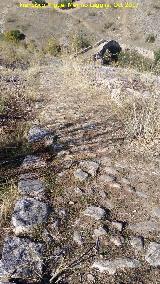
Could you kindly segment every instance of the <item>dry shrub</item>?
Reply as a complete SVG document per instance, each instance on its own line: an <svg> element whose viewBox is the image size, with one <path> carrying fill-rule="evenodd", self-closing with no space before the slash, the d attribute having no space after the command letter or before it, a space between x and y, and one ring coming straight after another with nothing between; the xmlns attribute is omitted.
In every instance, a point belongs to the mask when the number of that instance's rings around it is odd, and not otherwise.
<svg viewBox="0 0 160 284"><path fill-rule="evenodd" d="M18 198L18 192L17 188L13 180L9 182L11 183L2 184L0 187L0 223L1 227L9 226L10 224L10 217L13 210L13 207L15 203Z"/></svg>
<svg viewBox="0 0 160 284"><path fill-rule="evenodd" d="M122 96L121 99L121 103L116 103L116 101L114 101L112 105L114 112L123 123L125 128L125 131L128 137L137 138L141 137L142 138L149 140L153 140L158 138L160 134L160 106L159 95L155 93L151 94L147 97L142 95L141 97L131 96Z"/></svg>
<svg viewBox="0 0 160 284"><path fill-rule="evenodd" d="M46 53L51 55L53 56L57 56L61 51L61 47L57 39L53 37L52 37L50 38L49 38L43 49L43 51L46 55Z"/></svg>

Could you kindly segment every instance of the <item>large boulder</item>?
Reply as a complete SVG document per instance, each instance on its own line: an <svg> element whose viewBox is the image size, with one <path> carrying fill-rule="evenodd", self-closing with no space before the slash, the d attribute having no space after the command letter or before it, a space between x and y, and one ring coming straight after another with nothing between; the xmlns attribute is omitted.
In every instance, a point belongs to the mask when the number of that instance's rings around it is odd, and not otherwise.
<svg viewBox="0 0 160 284"><path fill-rule="evenodd" d="M100 59L102 60L102 64L107 64L111 61L115 61L115 63L118 59L118 57L119 53L123 50L122 49L120 45L117 41L113 40L110 41L104 45L102 49L98 53L94 55L94 58L95 60Z"/></svg>

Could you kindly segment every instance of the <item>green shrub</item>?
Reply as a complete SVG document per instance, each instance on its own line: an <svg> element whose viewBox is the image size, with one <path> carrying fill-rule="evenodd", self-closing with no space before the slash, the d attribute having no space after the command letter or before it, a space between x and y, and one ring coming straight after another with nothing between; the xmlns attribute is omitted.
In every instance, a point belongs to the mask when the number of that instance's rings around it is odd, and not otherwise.
<svg viewBox="0 0 160 284"><path fill-rule="evenodd" d="M18 30L10 30L12 31L5 32L4 35L4 39L8 41L16 42L16 43L20 41L25 39L25 35Z"/></svg>
<svg viewBox="0 0 160 284"><path fill-rule="evenodd" d="M45 0L32 0L32 4L38 4L43 6L44 4L45 6L48 5Z"/></svg>
<svg viewBox="0 0 160 284"><path fill-rule="evenodd" d="M59 0L58 2L59 8L64 9L68 9L73 8L73 0Z"/></svg>
<svg viewBox="0 0 160 284"><path fill-rule="evenodd" d="M47 53L51 55L56 56L61 52L61 47L58 41L53 37L51 38L50 38L45 46L44 45L43 52L46 53Z"/></svg>
<svg viewBox="0 0 160 284"><path fill-rule="evenodd" d="M155 63L156 63L160 62L160 49L154 52Z"/></svg>
<svg viewBox="0 0 160 284"><path fill-rule="evenodd" d="M153 35L155 34L149 34L146 39L146 42L150 43L154 43L156 39L157 38Z"/></svg>

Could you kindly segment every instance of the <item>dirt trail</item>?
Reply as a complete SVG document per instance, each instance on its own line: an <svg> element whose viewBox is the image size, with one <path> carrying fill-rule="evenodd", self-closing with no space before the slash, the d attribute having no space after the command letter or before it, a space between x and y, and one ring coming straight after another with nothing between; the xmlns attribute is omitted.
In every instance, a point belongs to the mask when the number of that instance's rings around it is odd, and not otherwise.
<svg viewBox="0 0 160 284"><path fill-rule="evenodd" d="M133 83L139 76L130 71L116 68L89 66L84 68L82 73L77 70L78 65L64 66L58 63L56 66L55 62L50 68L46 67L41 71L40 80L41 83L40 92L47 94L46 103L40 115L40 121L43 126L53 127L61 138L61 142L66 144L76 159L81 156L102 158L106 156L111 158L113 164L123 164L135 187L140 196L137 193L131 194L123 192L121 198L126 198L125 203L127 202L127 211L124 211L123 203L119 214L132 222L137 221L141 219L152 218L152 206L157 204L158 188L158 169L154 168L154 160L145 162L142 160L138 161L136 157L129 150L130 146L125 143L125 135L121 123L115 119L111 111L107 106L106 93L101 93L104 87L111 95L111 89L116 100L118 97L119 89L123 84L125 88ZM100 86L101 90L97 95L93 86L95 81ZM78 79L73 85L73 73L75 72ZM139 86L137 90L141 93L143 83L139 81ZM131 216L131 210L136 210L135 217ZM115 199L120 202L118 195Z"/></svg>

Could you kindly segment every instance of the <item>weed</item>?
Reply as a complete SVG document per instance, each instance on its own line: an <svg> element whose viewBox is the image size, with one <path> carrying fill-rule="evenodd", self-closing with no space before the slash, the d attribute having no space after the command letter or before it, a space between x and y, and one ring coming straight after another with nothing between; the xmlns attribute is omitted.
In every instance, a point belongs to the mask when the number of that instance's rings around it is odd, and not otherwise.
<svg viewBox="0 0 160 284"><path fill-rule="evenodd" d="M160 60L160 49L154 52L155 63L157 64Z"/></svg>
<svg viewBox="0 0 160 284"><path fill-rule="evenodd" d="M61 51L61 47L58 41L53 37L51 37L48 41L46 45L44 46L43 51L45 53L47 53L53 56L57 56Z"/></svg>
<svg viewBox="0 0 160 284"><path fill-rule="evenodd" d="M73 52L78 52L80 50L88 47L89 45L90 47L90 42L88 38L87 39L87 35L82 32L78 33L77 33L71 36L70 39L71 50L75 51Z"/></svg>
<svg viewBox="0 0 160 284"><path fill-rule="evenodd" d="M12 31L5 32L4 35L4 39L7 41L11 41L17 43L20 41L25 39L25 35L18 30L10 30Z"/></svg>
<svg viewBox="0 0 160 284"><path fill-rule="evenodd" d="M157 38L153 35L155 34L149 34L146 39L146 42L150 43L154 43L156 39Z"/></svg>

